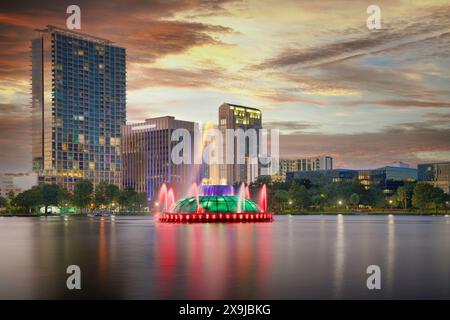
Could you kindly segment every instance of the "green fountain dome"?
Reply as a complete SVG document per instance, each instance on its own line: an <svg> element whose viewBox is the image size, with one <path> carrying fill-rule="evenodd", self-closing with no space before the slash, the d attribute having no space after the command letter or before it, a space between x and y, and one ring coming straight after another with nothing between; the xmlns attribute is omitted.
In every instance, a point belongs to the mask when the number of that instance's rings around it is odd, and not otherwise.
<svg viewBox="0 0 450 320"><path fill-rule="evenodd" d="M199 200L200 212L213 213L236 213L238 210L238 196L199 196ZM177 213L193 213L197 212L197 204L196 197L187 197L189 198L184 198L176 202L172 212ZM260 211L256 203L249 199L245 199L245 205L242 205L242 212L256 213Z"/></svg>

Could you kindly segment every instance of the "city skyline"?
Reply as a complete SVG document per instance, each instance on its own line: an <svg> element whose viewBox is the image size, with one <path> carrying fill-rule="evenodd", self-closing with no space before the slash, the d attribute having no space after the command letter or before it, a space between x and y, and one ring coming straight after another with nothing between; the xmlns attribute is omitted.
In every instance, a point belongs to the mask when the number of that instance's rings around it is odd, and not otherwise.
<svg viewBox="0 0 450 320"><path fill-rule="evenodd" d="M287 2L282 6L275 2L267 1L260 5L250 1L186 1L141 4L135 0L117 4L99 0L95 4L79 0L82 17L81 32L109 39L127 49L127 122L131 123L169 114L181 120L216 123L218 106L226 102L258 108L264 113L264 126L282 129L280 156L284 158L300 158L325 154L332 156L336 167L359 168L376 168L395 161L402 161L412 164L444 161L450 159L450 102L448 69L449 65L450 9L443 0L414 3L408 1L379 1L383 22L383 30L369 31L366 26L368 1L337 1L323 5L321 9L306 2ZM40 5L18 1L1 6L0 25L2 31L0 61L0 122L1 140L0 171L27 171L31 169L31 132L29 68L30 40L37 35L34 29L41 29L50 24L65 27L67 3L49 1Z"/></svg>

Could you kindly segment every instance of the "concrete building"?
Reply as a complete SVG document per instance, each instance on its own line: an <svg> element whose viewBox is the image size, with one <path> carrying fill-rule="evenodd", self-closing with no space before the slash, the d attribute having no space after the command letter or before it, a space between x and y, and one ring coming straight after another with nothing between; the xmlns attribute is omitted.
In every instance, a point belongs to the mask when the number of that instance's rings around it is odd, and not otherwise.
<svg viewBox="0 0 450 320"><path fill-rule="evenodd" d="M418 181L422 182L426 182L430 183L436 187L439 187L447 193L450 193L450 162L439 162L441 163L436 163L418 164Z"/></svg>
<svg viewBox="0 0 450 320"><path fill-rule="evenodd" d="M259 174L258 156L259 154L259 131L262 127L262 115L261 111L257 109L228 103L224 103L219 108L219 130L221 131L223 139L223 152L224 162L226 162L226 149L234 151L232 163L226 163L219 165L219 170L212 170L212 172L218 172L219 177L215 177L210 180L215 180L220 183L227 184L232 184L244 182L250 183L256 180ZM256 129L256 141L252 141L250 137L243 140L244 145L239 146L238 138L234 136L233 147L227 145L226 136L227 129L241 129L245 130L252 129ZM238 163L238 147L244 148L244 163ZM256 146L256 157L251 154L251 148Z"/></svg>
<svg viewBox="0 0 450 320"><path fill-rule="evenodd" d="M125 49L115 45L108 40L48 25L46 29L38 30L39 34L32 42L32 154L33 170L39 174L39 182L56 183L70 190L78 179L83 178L91 180L95 185L101 181L121 185L120 127L126 123L126 76Z"/></svg>
<svg viewBox="0 0 450 320"><path fill-rule="evenodd" d="M328 170L305 171L287 172L287 180L295 179L296 180L308 180L315 185L325 185L334 182L348 182L357 181L367 190L371 188L376 188L381 190L386 194L392 194L398 187L403 185L408 182L413 182L417 180L417 170L412 168L387 166L382 168L363 170L340 169Z"/></svg>
<svg viewBox="0 0 450 320"><path fill-rule="evenodd" d="M16 195L37 185L37 174L33 173L0 173L0 196L5 197L12 191Z"/></svg>
<svg viewBox="0 0 450 320"><path fill-rule="evenodd" d="M149 202L153 201L159 190L160 186L164 183L181 186L177 189L180 193L182 188L188 186L193 182L199 182L200 176L200 165L194 163L194 147L195 143L194 139L196 130L198 133L198 124L194 122L178 120L170 116L147 119L141 123L131 124L127 125L122 128L122 170L123 174L122 185L125 188L130 187L139 192L147 192ZM190 162L193 164L175 164L171 158L173 147L179 143L176 141L172 141L172 133L177 129L185 129L189 132L191 139L190 144L192 148Z"/></svg>
<svg viewBox="0 0 450 320"><path fill-rule="evenodd" d="M272 181L285 182L287 177L287 172L303 172L308 171L333 170L333 158L329 156L320 156L316 157L311 157L299 159L279 159L279 171L271 174Z"/></svg>

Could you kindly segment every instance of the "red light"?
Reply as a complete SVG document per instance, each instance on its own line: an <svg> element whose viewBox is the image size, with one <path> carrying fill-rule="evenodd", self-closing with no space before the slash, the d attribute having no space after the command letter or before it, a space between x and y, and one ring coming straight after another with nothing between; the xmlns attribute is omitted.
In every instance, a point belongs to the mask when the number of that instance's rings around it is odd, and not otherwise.
<svg viewBox="0 0 450 320"><path fill-rule="evenodd" d="M243 219L243 215L241 213L240 215L240 219L242 220Z"/></svg>
<svg viewBox="0 0 450 320"><path fill-rule="evenodd" d="M223 215L221 214L219 214L219 219L222 219L223 217Z"/></svg>
<svg viewBox="0 0 450 320"><path fill-rule="evenodd" d="M226 219L229 219L230 217L230 215L228 214L226 214Z"/></svg>
<svg viewBox="0 0 450 320"><path fill-rule="evenodd" d="M259 219L259 214L256 214L256 219Z"/></svg>
<svg viewBox="0 0 450 320"><path fill-rule="evenodd" d="M190 215L186 215L186 219L189 220L190 219Z"/></svg>
<svg viewBox="0 0 450 320"><path fill-rule="evenodd" d="M214 220L216 219L216 215L214 213L212 216L213 221Z"/></svg>
<svg viewBox="0 0 450 320"><path fill-rule="evenodd" d="M233 215L233 219L236 219L236 216L238 215L234 214Z"/></svg>
<svg viewBox="0 0 450 320"><path fill-rule="evenodd" d="M200 213L199 218L200 219L202 219L202 215Z"/></svg>
<svg viewBox="0 0 450 320"><path fill-rule="evenodd" d="M248 216L250 215L246 214L245 217L245 219L248 219Z"/></svg>
<svg viewBox="0 0 450 320"><path fill-rule="evenodd" d="M209 219L209 214L206 214L206 219Z"/></svg>
<svg viewBox="0 0 450 320"><path fill-rule="evenodd" d="M250 216L250 217L253 221L254 216L252 213Z"/></svg>

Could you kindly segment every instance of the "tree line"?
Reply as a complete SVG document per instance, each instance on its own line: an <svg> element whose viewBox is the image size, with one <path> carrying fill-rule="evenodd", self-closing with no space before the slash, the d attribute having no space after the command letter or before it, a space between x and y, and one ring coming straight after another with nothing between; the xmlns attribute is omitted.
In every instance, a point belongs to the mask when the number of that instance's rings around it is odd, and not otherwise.
<svg viewBox="0 0 450 320"><path fill-rule="evenodd" d="M264 183L268 185L268 199L269 209L278 213L283 213L309 211L321 211L339 209L355 209L359 208L372 209L386 209L384 208L412 210L417 209L423 212L432 211L436 213L441 209L447 210L449 205L450 196L441 189L427 183L406 183L402 186L398 187L394 194L388 195L384 194L383 191L373 187L368 189L364 188L358 181L348 182L333 182L329 184L321 186L311 184L310 180L295 180L284 182L272 182L270 177L260 177L256 182L250 185L253 196L257 196L260 186Z"/></svg>
<svg viewBox="0 0 450 320"><path fill-rule="evenodd" d="M81 179L74 184L73 192L70 192L56 184L40 184L31 188L16 195L9 193L7 199L0 196L0 207L6 207L6 212L17 213L39 213L40 208L44 207L44 212L47 213L50 206L57 206L61 208L66 208L75 207L82 213L94 210L99 210L140 211L147 206L147 198L146 193L139 193L130 188L120 189L115 185L103 182L99 183L95 189L91 181L85 179Z"/></svg>

